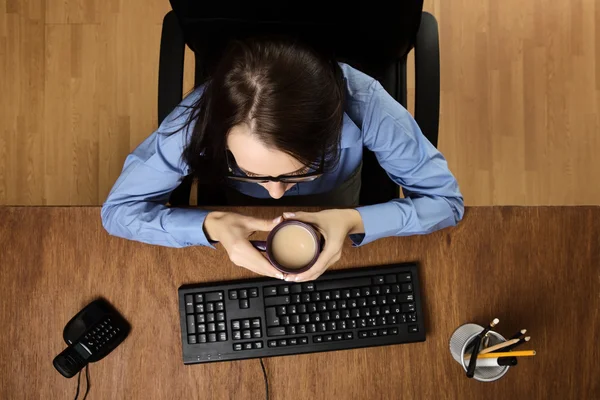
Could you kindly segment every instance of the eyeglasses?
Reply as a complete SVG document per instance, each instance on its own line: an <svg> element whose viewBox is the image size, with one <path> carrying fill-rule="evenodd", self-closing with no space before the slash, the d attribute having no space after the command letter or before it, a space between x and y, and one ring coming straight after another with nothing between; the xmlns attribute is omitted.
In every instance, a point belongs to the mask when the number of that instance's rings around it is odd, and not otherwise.
<svg viewBox="0 0 600 400"><path fill-rule="evenodd" d="M323 175L325 158L325 154L322 155L319 167L302 174L286 175L281 175L276 177L268 176L249 176L235 163L235 159L228 149L225 153L228 170L227 177L231 179L244 182L255 183L280 182L285 183L300 183L313 181Z"/></svg>

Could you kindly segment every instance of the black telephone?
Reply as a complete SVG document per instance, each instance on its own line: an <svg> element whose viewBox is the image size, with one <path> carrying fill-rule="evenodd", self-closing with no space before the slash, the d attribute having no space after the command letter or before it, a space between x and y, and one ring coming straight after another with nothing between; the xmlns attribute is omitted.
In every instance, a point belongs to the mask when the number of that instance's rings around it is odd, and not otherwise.
<svg viewBox="0 0 600 400"><path fill-rule="evenodd" d="M97 299L89 304L73 317L64 328L63 337L68 346L64 351L54 358L53 365L64 377L71 378L89 363L99 361L107 355L125 339L131 329L129 324L105 299Z"/></svg>

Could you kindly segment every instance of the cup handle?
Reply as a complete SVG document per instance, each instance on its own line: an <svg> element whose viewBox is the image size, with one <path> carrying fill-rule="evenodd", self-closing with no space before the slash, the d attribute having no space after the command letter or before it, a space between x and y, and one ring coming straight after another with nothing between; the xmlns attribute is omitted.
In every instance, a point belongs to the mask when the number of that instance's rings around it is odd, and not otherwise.
<svg viewBox="0 0 600 400"><path fill-rule="evenodd" d="M267 245L267 241L251 240L250 242L254 248L255 247L258 250L262 252L266 252Z"/></svg>

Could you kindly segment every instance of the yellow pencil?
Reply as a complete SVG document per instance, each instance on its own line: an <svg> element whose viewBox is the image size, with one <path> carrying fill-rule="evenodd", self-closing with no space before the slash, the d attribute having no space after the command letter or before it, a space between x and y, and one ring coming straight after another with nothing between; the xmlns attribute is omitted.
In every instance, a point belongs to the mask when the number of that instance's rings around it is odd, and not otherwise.
<svg viewBox="0 0 600 400"><path fill-rule="evenodd" d="M478 359L482 358L486 358L509 357L522 357L533 356L537 353L533 350L528 350L524 351L517 351L505 352L501 352L482 354L478 355Z"/></svg>

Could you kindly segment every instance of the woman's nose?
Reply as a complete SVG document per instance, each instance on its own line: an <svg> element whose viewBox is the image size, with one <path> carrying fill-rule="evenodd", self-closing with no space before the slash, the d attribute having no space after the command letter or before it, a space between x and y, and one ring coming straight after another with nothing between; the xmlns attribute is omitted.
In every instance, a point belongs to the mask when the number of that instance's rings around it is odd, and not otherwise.
<svg viewBox="0 0 600 400"><path fill-rule="evenodd" d="M284 194L286 190L286 184L279 182L268 182L265 186L268 191L270 196L275 199L277 199L281 198Z"/></svg>

